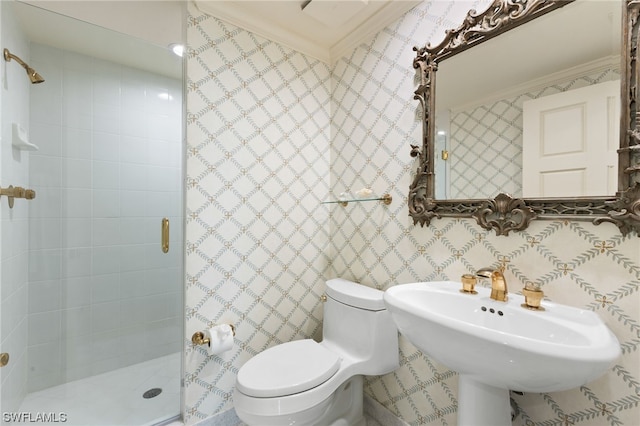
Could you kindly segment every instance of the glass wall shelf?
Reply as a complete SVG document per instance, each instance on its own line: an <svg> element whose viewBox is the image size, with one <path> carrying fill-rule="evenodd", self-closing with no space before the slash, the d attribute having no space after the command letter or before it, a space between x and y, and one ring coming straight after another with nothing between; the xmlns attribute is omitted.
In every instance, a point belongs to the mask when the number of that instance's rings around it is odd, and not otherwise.
<svg viewBox="0 0 640 426"><path fill-rule="evenodd" d="M367 198L357 198L341 200L331 201L325 201L320 204L340 204L345 207L350 202L355 202L378 201L382 201L386 205L390 205L392 201L392 196L389 194L385 194L381 197Z"/></svg>

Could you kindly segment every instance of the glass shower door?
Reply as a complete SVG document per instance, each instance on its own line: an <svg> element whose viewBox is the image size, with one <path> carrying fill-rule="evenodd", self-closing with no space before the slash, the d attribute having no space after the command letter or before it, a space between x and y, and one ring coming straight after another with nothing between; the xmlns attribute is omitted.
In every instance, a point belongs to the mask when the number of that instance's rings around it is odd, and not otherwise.
<svg viewBox="0 0 640 426"><path fill-rule="evenodd" d="M180 58L173 58L170 51L127 36L17 2L2 2L2 44L13 46L46 81L32 86L17 64L5 63L8 72L2 95L1 185L10 181L35 190L34 200L17 200L12 210L1 196L1 315L2 349L10 348L11 361L2 371L2 412L28 419L59 421L74 425L111 424L153 424L179 415L183 311L182 174L182 82ZM10 122L25 128L32 147L27 151L12 146L13 135L6 132ZM75 39L99 41L99 46L66 45L56 40L55 33L72 33ZM170 222L168 248L163 225L165 217ZM129 59L118 59L116 52L129 51ZM52 30L50 37L33 28ZM142 62L131 62L131 57L142 58ZM161 65L150 66L157 57Z"/></svg>

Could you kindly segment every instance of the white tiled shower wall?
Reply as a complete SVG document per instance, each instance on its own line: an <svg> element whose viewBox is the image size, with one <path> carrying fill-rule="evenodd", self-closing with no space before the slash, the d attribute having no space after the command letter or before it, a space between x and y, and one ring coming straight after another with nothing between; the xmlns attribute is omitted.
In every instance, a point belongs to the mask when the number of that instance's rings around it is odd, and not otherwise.
<svg viewBox="0 0 640 426"><path fill-rule="evenodd" d="M317 336L321 312L316 298L323 292L325 279L340 276L383 289L395 284L423 280L457 279L461 274L508 258L507 279L516 293L525 280L539 281L551 300L596 311L617 334L623 346L623 356L603 378L580 389L558 393L515 396L521 411L515 425L573 424L596 426L640 424L637 347L638 287L640 283L640 245L636 236L622 238L614 226L565 221L536 221L528 230L502 238L478 227L473 220L439 220L424 229L411 224L405 199L416 165L409 155L410 144L419 141L418 104L412 97L417 83L412 65L413 46L439 39L447 28L455 28L470 8L481 9L486 2L425 1L329 69L301 54L203 14L190 4L188 27L187 210L187 328L191 330L223 320L235 322L238 332L236 349L221 356L208 356L205 350L187 349L186 358L184 418L189 424L232 408L232 393L237 370L252 355L282 341ZM403 338L401 342L401 367L392 374L367 379L365 392L410 424L454 425L457 417L456 374L419 351ZM379 194L390 192L394 199L390 207L375 203L323 206L319 202L345 190L356 190L369 185ZM330 126L330 137L286 139L288 128L315 120L319 128ZM320 114L294 98L323 100L328 95L331 100L330 110ZM328 187L320 179L312 189L301 184L301 172L329 174ZM300 167L300 171L291 174L286 167Z"/></svg>
<svg viewBox="0 0 640 426"><path fill-rule="evenodd" d="M47 81L31 89L31 141L40 148L30 154L30 185L38 195L31 203L29 230L28 354L29 371L28 390L33 391L176 352L181 347L182 325L182 243L181 146L182 90L180 81L86 56L34 43L31 47L31 64ZM174 245L166 255L160 247L161 220L164 216L171 220L171 240Z"/></svg>

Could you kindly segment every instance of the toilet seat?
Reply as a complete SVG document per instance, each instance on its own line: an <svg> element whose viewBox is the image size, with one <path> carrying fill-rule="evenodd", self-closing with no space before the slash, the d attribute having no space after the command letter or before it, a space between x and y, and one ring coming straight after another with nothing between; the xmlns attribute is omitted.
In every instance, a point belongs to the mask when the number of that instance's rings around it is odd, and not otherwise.
<svg viewBox="0 0 640 426"><path fill-rule="evenodd" d="M248 396L259 397L278 397L300 393L324 383L338 371L340 364L340 357L311 339L306 339L286 343L272 347L260 353L245 363L238 373L236 385L237 390Z"/></svg>

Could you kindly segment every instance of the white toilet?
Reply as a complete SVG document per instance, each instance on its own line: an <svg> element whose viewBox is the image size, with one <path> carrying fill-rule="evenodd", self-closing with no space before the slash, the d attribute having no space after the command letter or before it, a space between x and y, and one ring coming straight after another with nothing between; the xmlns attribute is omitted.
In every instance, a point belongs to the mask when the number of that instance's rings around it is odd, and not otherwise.
<svg viewBox="0 0 640 426"><path fill-rule="evenodd" d="M320 426L365 426L362 409L363 401L363 375L379 375L391 372L399 366L398 335L397 329L383 302L383 292L343 279L327 280L326 301L324 305L323 340L319 343L309 339L294 341L271 347L246 362L239 370L234 395L234 406L239 419L251 426L313 425Z"/></svg>

